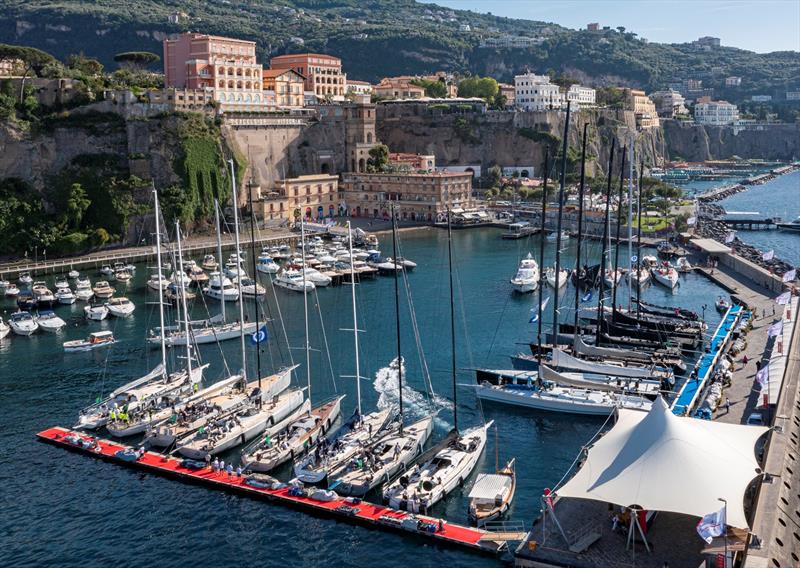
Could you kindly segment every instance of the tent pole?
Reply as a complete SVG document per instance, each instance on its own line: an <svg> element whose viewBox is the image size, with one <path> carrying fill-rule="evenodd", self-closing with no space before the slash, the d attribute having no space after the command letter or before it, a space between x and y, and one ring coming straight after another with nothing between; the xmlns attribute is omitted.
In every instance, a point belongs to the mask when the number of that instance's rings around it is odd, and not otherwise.
<svg viewBox="0 0 800 568"><path fill-rule="evenodd" d="M553 518L553 520L558 528L561 535L568 546L572 544L567 537L557 517L553 507L550 501L545 498L545 504L547 508L550 512Z"/></svg>

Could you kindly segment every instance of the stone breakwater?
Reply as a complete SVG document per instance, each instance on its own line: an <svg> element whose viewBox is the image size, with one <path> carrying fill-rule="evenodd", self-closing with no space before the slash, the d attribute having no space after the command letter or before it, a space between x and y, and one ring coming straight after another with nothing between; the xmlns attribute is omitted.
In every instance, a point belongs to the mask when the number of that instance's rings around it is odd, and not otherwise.
<svg viewBox="0 0 800 568"><path fill-rule="evenodd" d="M726 225L715 220L715 218L726 213L722 206L711 203L701 202L699 206L697 231L700 236L713 239L719 242L730 246L735 254L779 276L793 268L790 264L776 257L766 262L763 258L763 251L742 241L737 237L730 243L724 242L731 231Z"/></svg>
<svg viewBox="0 0 800 568"><path fill-rule="evenodd" d="M722 187L710 191L698 197L698 201L702 203L711 203L723 200L731 196L746 190L746 186L742 184L737 184L735 185Z"/></svg>

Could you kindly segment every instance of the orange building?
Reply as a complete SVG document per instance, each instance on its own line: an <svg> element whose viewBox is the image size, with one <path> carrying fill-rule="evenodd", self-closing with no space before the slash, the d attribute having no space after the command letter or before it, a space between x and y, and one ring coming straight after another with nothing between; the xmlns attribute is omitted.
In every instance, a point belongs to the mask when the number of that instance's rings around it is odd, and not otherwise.
<svg viewBox="0 0 800 568"><path fill-rule="evenodd" d="M342 64L341 59L330 55L310 53L303 54L291 54L274 57L269 64L272 69L292 69L302 75L305 79L305 90L312 92L318 97L323 98L329 96L336 100L342 100L347 90L346 74L342 72Z"/></svg>
<svg viewBox="0 0 800 568"><path fill-rule="evenodd" d="M262 79L262 65L257 62L255 54L256 42L195 33L182 33L175 39L167 39L163 42L165 86L181 89L209 89L213 91L215 100L219 103L222 110L252 111L263 110L264 102Z"/></svg>
<svg viewBox="0 0 800 568"><path fill-rule="evenodd" d="M276 105L284 107L304 107L304 85L305 77L293 69L268 69L263 71L263 87L265 91L271 91L275 94Z"/></svg>

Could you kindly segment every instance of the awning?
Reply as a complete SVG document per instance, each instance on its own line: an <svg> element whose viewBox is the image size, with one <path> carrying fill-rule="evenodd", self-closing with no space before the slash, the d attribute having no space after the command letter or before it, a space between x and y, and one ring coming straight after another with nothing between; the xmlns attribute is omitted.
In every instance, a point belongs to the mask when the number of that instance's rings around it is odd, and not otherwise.
<svg viewBox="0 0 800 568"><path fill-rule="evenodd" d="M495 497L503 495L511 487L512 481L511 477L507 475L491 474L479 474L468 496L471 499L478 499L493 500Z"/></svg>
<svg viewBox="0 0 800 568"><path fill-rule="evenodd" d="M730 424L673 415L660 396L647 413L620 408L617 423L589 450L584 463L573 478L557 491L558 496L597 500L627 507L637 506L647 510L672 512L699 517L719 510L722 506L720 499L726 500L728 525L740 528L748 528L743 504L746 488L760 472L755 456L755 443L768 429L764 427Z"/></svg>

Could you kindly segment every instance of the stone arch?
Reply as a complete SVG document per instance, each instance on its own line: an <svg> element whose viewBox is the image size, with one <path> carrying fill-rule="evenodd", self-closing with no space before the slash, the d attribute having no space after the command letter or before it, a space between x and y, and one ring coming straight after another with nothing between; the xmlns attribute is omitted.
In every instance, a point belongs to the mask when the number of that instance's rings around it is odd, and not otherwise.
<svg viewBox="0 0 800 568"><path fill-rule="evenodd" d="M522 171L521 169L520 175L521 177L525 177L525 178L529 177L529 173L527 169L523 169Z"/></svg>
<svg viewBox="0 0 800 568"><path fill-rule="evenodd" d="M360 158L358 162L358 172L362 172L365 171L365 162L364 158Z"/></svg>
<svg viewBox="0 0 800 568"><path fill-rule="evenodd" d="M255 103L260 103L261 101L260 95L256 94L253 99Z"/></svg>

